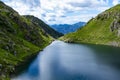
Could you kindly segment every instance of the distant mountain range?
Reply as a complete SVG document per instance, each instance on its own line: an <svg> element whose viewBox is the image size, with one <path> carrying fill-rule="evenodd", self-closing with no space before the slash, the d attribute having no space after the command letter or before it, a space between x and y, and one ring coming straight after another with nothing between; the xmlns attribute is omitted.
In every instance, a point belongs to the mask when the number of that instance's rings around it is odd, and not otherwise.
<svg viewBox="0 0 120 80"><path fill-rule="evenodd" d="M85 22L77 22L79 23L71 24L57 24L51 25L52 28L61 33L66 34L72 32L74 32L78 29L86 24Z"/></svg>

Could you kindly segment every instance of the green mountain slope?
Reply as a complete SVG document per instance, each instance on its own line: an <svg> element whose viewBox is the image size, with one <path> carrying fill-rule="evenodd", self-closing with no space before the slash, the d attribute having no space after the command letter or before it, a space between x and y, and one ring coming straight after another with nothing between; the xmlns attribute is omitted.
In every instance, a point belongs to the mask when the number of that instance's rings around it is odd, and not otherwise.
<svg viewBox="0 0 120 80"><path fill-rule="evenodd" d="M28 19L33 23L39 26L48 34L54 38L58 38L59 37L64 35L61 33L59 33L50 27L41 20L36 17L28 15L23 16L26 17Z"/></svg>
<svg viewBox="0 0 120 80"><path fill-rule="evenodd" d="M73 33L68 34L61 38L62 39L68 42L84 43L100 44L108 45L119 46L120 46L120 4L118 5L116 5L116 6L109 9L105 11L89 21L84 27L80 29Z"/></svg>
<svg viewBox="0 0 120 80"><path fill-rule="evenodd" d="M6 5L2 2L0 0L0 80L7 80L7 76L9 79L9 75L10 73L15 71L15 66L16 66L28 59L30 57L34 55L35 55L46 46L52 41L52 37L56 37L60 36L59 33L55 35L54 36L50 34L45 30L43 30L42 26L46 27L46 24L44 22L40 21L40 23L43 25L38 25L33 22L25 17L21 16L15 11L10 7ZM48 28L49 28L48 24L47 27ZM51 28L51 32L52 34L52 30ZM54 29L53 32L55 33Z"/></svg>

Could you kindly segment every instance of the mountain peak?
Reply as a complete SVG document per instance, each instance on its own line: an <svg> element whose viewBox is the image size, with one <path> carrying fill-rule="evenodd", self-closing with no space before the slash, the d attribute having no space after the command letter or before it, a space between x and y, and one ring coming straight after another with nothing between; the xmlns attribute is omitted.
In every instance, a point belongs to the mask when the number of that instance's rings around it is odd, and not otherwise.
<svg viewBox="0 0 120 80"><path fill-rule="evenodd" d="M71 24L59 24L51 25L52 29L53 28L57 31L61 33L66 34L71 32L75 32L76 30L80 28L84 25L85 25L85 22L77 22L79 23Z"/></svg>

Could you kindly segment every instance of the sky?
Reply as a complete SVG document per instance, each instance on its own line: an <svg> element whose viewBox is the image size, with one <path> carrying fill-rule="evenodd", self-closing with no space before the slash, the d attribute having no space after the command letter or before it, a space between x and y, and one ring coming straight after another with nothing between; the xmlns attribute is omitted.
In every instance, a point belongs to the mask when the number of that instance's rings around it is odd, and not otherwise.
<svg viewBox="0 0 120 80"><path fill-rule="evenodd" d="M97 15L103 11L110 8L111 7L116 5L120 3L120 0L0 0L2 1L6 4L13 8L14 9L19 12L20 15L33 15L39 18L45 22L50 25L55 24L71 24L76 23L81 21L84 22L90 21L89 20Z"/></svg>

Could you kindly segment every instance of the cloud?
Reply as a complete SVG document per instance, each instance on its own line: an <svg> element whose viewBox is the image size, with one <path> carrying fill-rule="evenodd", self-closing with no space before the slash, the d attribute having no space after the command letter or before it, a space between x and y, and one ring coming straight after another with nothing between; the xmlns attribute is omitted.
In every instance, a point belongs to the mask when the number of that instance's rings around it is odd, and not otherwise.
<svg viewBox="0 0 120 80"><path fill-rule="evenodd" d="M120 1L118 0L113 0L113 5L115 5L119 3Z"/></svg>
<svg viewBox="0 0 120 80"><path fill-rule="evenodd" d="M12 7L16 10L22 15L33 15L41 19L47 23L50 24L62 24L66 23L70 24L81 21L85 21L85 22L92 18L93 17L94 17L99 13L109 8L110 6L111 8L110 4L109 6L110 0L1 0L4 2L8 5ZM118 3L118 0L113 0L113 3L111 4L115 4L114 5Z"/></svg>
<svg viewBox="0 0 120 80"><path fill-rule="evenodd" d="M17 11L22 15L30 15L28 14L38 16L40 19L40 13L41 15L40 10L41 10L40 7L40 1L38 0L16 0L18 1L14 0L1 0L4 2L8 5L10 6Z"/></svg>
<svg viewBox="0 0 120 80"><path fill-rule="evenodd" d="M57 24L61 23L65 23L65 22L70 24L71 23L79 21L87 21L91 18L95 16L95 14L98 14L100 12L104 11L104 10L109 8L108 4L108 0L95 0L97 1L93 0L58 0L60 1L54 0L41 0L41 10L42 8L45 12L44 14L48 15L45 18L45 16L43 17L47 20L45 21L49 23L47 24L52 24L57 23ZM95 13L91 13L92 10ZM55 18L55 20L52 20L52 18ZM83 13L86 11L86 14ZM48 14L47 12L48 10Z"/></svg>
<svg viewBox="0 0 120 80"><path fill-rule="evenodd" d="M78 0L80 1L72 2L74 1L70 2L69 2L72 6L77 7L84 7L82 8L87 7L100 7L107 6L105 5L109 2L106 0L98 0L100 1L96 0Z"/></svg>

